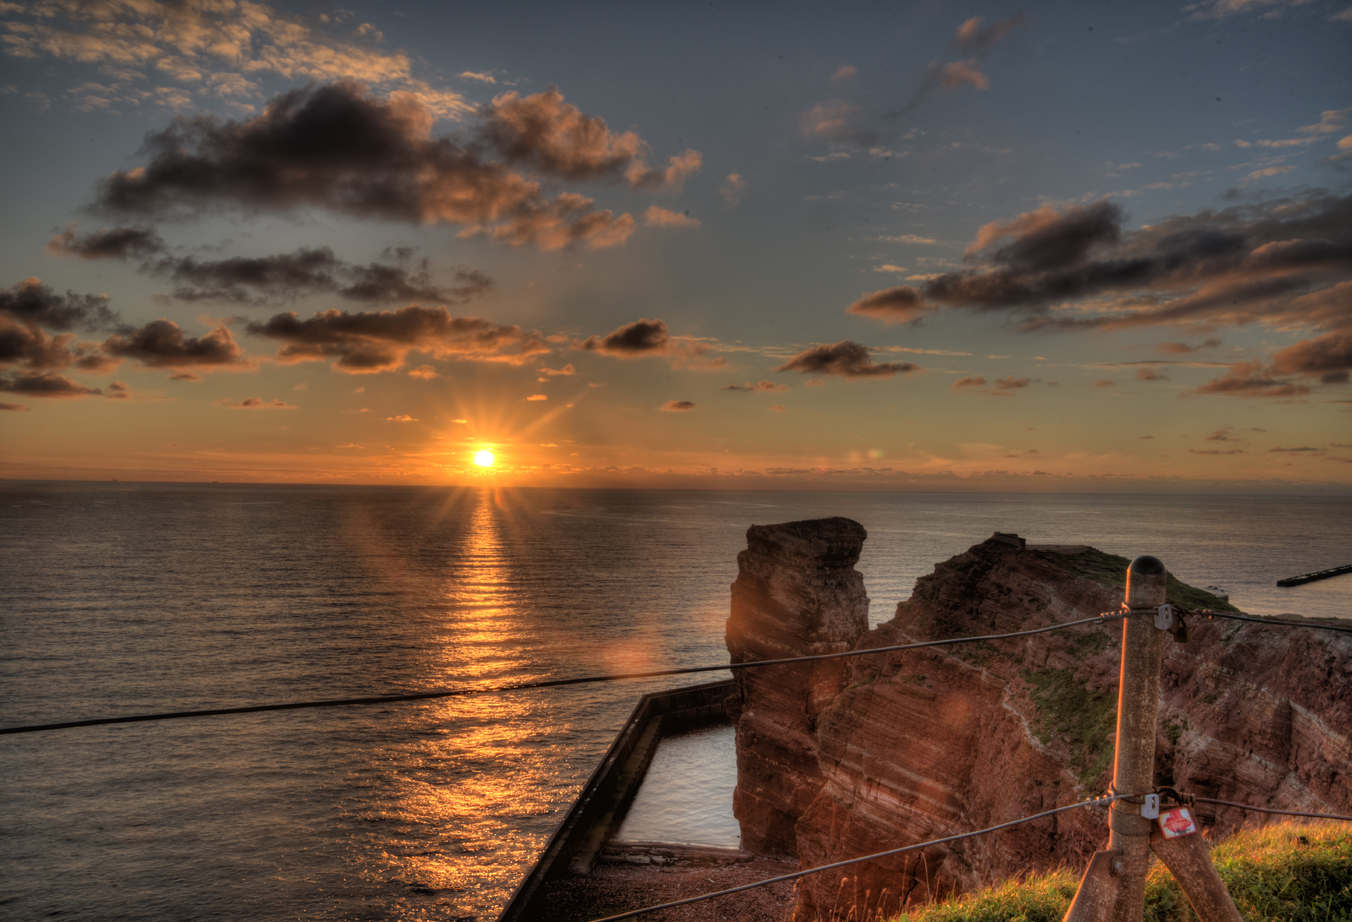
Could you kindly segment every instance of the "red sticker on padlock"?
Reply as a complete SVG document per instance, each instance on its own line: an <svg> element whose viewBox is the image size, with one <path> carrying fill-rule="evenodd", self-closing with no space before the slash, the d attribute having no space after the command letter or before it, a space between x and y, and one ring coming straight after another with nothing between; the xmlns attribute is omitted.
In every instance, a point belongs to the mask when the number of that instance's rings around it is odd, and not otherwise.
<svg viewBox="0 0 1352 922"><path fill-rule="evenodd" d="M1157 821L1165 838L1171 839L1193 834L1199 830L1189 810L1185 807L1176 807L1161 814Z"/></svg>

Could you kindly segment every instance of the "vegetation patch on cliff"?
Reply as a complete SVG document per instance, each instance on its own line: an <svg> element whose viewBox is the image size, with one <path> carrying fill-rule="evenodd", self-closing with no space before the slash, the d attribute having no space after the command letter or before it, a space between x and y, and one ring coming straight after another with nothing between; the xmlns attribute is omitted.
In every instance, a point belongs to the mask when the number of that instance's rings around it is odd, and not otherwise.
<svg viewBox="0 0 1352 922"><path fill-rule="evenodd" d="M1213 863L1246 922L1320 922L1352 919L1352 830L1346 823L1310 822L1304 823L1279 823L1237 833L1213 849ZM1079 871L1063 869L925 907L894 917L893 922L1060 922L1078 886ZM1182 922L1195 918L1172 875L1157 862L1147 881L1145 922Z"/></svg>
<svg viewBox="0 0 1352 922"><path fill-rule="evenodd" d="M1125 589L1126 572L1130 562L1127 558L1111 554L1092 548L1088 548L1082 552L1071 554L1039 552L1044 559L1054 562L1072 573L1111 588ZM1171 573L1167 579L1166 599L1171 604L1188 608L1227 611L1239 611L1235 607L1211 593L1180 581Z"/></svg>
<svg viewBox="0 0 1352 922"><path fill-rule="evenodd" d="M1116 719L1116 694L1108 691L1093 691L1077 681L1070 669L1045 669L1020 672L1021 677L1032 686L1031 696L1037 710L1033 723L1034 732L1043 743L1050 743L1053 738L1060 738L1068 745L1070 752L1068 766L1084 784L1092 784L1110 765L1113 753L1113 737Z"/></svg>

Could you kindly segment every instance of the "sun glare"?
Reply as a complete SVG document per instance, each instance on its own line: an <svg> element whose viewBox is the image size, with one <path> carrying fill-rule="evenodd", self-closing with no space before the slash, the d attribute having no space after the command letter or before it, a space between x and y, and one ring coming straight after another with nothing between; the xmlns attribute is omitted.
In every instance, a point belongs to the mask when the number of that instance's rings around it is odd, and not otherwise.
<svg viewBox="0 0 1352 922"><path fill-rule="evenodd" d="M493 465L494 461L494 456L492 452L487 450L481 450L476 453L474 457L474 463L483 467L489 467Z"/></svg>

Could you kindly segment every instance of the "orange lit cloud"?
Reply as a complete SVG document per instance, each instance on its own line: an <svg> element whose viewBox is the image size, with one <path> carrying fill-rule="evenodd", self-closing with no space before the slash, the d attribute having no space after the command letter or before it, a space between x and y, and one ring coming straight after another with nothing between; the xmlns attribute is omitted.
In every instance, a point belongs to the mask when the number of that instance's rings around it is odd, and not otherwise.
<svg viewBox="0 0 1352 922"><path fill-rule="evenodd" d="M692 402L688 400L669 400L658 409L664 412L688 412L696 409L696 405Z"/></svg>

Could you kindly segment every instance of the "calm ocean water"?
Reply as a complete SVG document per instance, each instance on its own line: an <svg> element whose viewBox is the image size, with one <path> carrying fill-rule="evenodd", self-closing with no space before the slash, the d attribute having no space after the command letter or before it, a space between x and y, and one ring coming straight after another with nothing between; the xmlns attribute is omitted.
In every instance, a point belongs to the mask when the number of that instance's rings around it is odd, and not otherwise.
<svg viewBox="0 0 1352 922"><path fill-rule="evenodd" d="M862 565L876 623L938 562L1001 529L1044 543L1087 543L1126 556L1153 552L1188 583L1224 586L1241 609L1262 614L1352 615L1352 576L1281 591L1277 578L1352 562L1352 498L672 492L0 483L0 725L127 713L397 692L722 661L730 585L747 526L836 514L858 519L870 532ZM414 705L337 709L75 730L0 738L0 915L7 919L493 919L641 693L677 684L668 680L499 695Z"/></svg>

